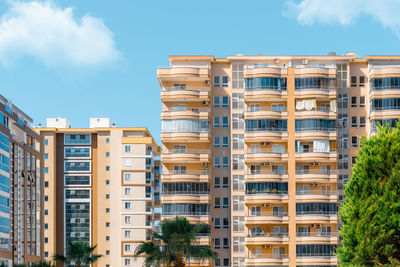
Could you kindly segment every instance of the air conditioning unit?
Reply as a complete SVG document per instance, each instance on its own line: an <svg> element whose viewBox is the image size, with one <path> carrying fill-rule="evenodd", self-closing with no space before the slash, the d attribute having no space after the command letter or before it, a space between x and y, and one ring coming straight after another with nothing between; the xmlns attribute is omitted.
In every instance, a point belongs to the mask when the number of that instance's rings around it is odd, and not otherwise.
<svg viewBox="0 0 400 267"><path fill-rule="evenodd" d="M308 60L307 59L303 59L302 62L302 64L306 65L307 63L308 65Z"/></svg>
<svg viewBox="0 0 400 267"><path fill-rule="evenodd" d="M208 165L208 163L207 162L203 162L202 165L202 167L207 167Z"/></svg>
<svg viewBox="0 0 400 267"><path fill-rule="evenodd" d="M208 101L203 101L203 103L202 101L203 105L208 105Z"/></svg>
<svg viewBox="0 0 400 267"><path fill-rule="evenodd" d="M210 81L208 80L206 80L205 83L205 85L210 85Z"/></svg>
<svg viewBox="0 0 400 267"><path fill-rule="evenodd" d="M273 62L275 63L279 63L280 62L279 59L274 59Z"/></svg>
<svg viewBox="0 0 400 267"><path fill-rule="evenodd" d="M262 162L261 165L264 166L271 166L271 163L269 162Z"/></svg>
<svg viewBox="0 0 400 267"><path fill-rule="evenodd" d="M262 247L266 249L271 248L271 245L263 245Z"/></svg>
<svg viewBox="0 0 400 267"><path fill-rule="evenodd" d="M314 166L318 166L321 164L318 162L313 162L309 165Z"/></svg>
<svg viewBox="0 0 400 267"><path fill-rule="evenodd" d="M270 142L264 141L260 143L262 144L260 145L265 146L269 146L270 144Z"/></svg>

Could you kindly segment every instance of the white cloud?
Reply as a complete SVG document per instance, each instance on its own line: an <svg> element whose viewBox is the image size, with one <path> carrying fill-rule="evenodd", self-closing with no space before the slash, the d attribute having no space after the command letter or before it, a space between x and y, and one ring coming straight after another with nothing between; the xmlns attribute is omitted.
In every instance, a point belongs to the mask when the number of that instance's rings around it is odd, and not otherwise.
<svg viewBox="0 0 400 267"><path fill-rule="evenodd" d="M290 16L294 15L299 23L302 24L309 25L318 23L323 24L333 24L348 25L353 23L361 16L370 16L378 22L382 24L383 27L392 29L400 39L400 18L399 14L400 8L400 0L304 0L298 1L291 0L286 1L287 9L284 13Z"/></svg>
<svg viewBox="0 0 400 267"><path fill-rule="evenodd" d="M32 57L50 67L64 66L83 67L96 67L114 62L120 57L120 52L116 49L112 33L104 24L101 19L86 15L79 19L75 18L73 12L73 8L60 8L50 1L45 2L37 1L26 2L14 1L10 1L8 10L0 19L0 62L6 65L10 65L23 56L27 56Z"/></svg>

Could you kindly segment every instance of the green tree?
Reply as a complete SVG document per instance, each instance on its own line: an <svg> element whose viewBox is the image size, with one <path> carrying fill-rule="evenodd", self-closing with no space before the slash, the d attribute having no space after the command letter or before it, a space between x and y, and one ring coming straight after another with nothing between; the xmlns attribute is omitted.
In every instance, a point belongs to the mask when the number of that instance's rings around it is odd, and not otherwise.
<svg viewBox="0 0 400 267"><path fill-rule="evenodd" d="M28 266L33 267L54 267L56 266L49 261L41 260L40 262L32 263Z"/></svg>
<svg viewBox="0 0 400 267"><path fill-rule="evenodd" d="M212 251L210 246L195 246L193 244L197 236L207 225L201 224L191 225L186 218L177 217L171 220L164 220L161 224L161 234L153 232L153 240L148 242L141 243L135 250L135 256L146 256L145 261L145 266L158 266L162 265L180 267L185 267L185 257L190 267L190 259L192 258L200 260L211 259L215 259L217 255L216 253Z"/></svg>
<svg viewBox="0 0 400 267"><path fill-rule="evenodd" d="M59 254L55 254L54 256L54 260L58 261L67 262L74 261L77 267L81 267L95 262L101 257L101 255L95 254L93 254L94 249L95 251L96 246L90 247L88 243L86 242L74 242L68 241L67 250L66 256Z"/></svg>
<svg viewBox="0 0 400 267"><path fill-rule="evenodd" d="M342 246L337 249L337 253L342 266L400 266L400 127L399 122L396 128L392 129L387 125L377 127L377 134L361 141L361 148L357 154L356 162L352 170L353 174L345 189L346 198L339 210L340 218L343 223L340 233L343 239Z"/></svg>

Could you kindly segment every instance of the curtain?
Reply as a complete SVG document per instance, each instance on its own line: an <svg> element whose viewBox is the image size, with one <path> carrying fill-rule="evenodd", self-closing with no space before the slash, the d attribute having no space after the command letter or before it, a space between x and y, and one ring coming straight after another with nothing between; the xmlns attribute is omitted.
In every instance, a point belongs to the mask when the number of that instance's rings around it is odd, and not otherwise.
<svg viewBox="0 0 400 267"><path fill-rule="evenodd" d="M337 101L335 100L331 100L330 103L330 112L336 112L337 110Z"/></svg>
<svg viewBox="0 0 400 267"><path fill-rule="evenodd" d="M329 144L329 140L314 140L313 143L313 151L316 152L329 152L330 150Z"/></svg>

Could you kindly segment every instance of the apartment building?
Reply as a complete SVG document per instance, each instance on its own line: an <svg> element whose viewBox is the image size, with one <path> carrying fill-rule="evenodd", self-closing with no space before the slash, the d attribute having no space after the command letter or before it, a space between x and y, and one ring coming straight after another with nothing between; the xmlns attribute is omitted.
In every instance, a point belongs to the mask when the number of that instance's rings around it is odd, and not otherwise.
<svg viewBox="0 0 400 267"><path fill-rule="evenodd" d="M115 127L108 118L90 118L90 128L72 128L70 122L63 118L47 119L47 127L41 127L36 129L41 135L44 141L44 192L45 198L44 209L44 255L45 259L51 259L55 253L65 254L69 241L84 241L97 246L95 253L103 255L94 266L142 266L144 258L134 258L133 254L137 244L150 239L152 231L155 226L154 222L159 221L160 215L156 209L160 202L159 172L160 174L159 148L146 128L123 128ZM72 262L67 266L75 266Z"/></svg>
<svg viewBox="0 0 400 267"><path fill-rule="evenodd" d="M9 264L7 265L37 262L42 258L43 250L43 217L42 213L43 209L42 193L43 187L42 179L41 146L40 136L29 127L33 120L10 101L0 94L0 262Z"/></svg>
<svg viewBox="0 0 400 267"><path fill-rule="evenodd" d="M267 266L328 267L337 266L339 260L331 253L339 243L338 230L338 203L344 198L343 186L349 179L352 163L360 144L360 137L373 134L377 122L393 122L400 117L400 56L367 56L361 59L354 51L343 55L330 54L325 56L251 56L239 55L217 58L210 56L170 56L170 66L159 68L157 74L161 89L162 111L162 157L163 171L161 175L162 189L162 218L170 218L177 215L185 216L193 223L207 223L210 231L199 236L199 245L207 244L213 247L219 256L218 260L208 264L218 267Z"/></svg>

